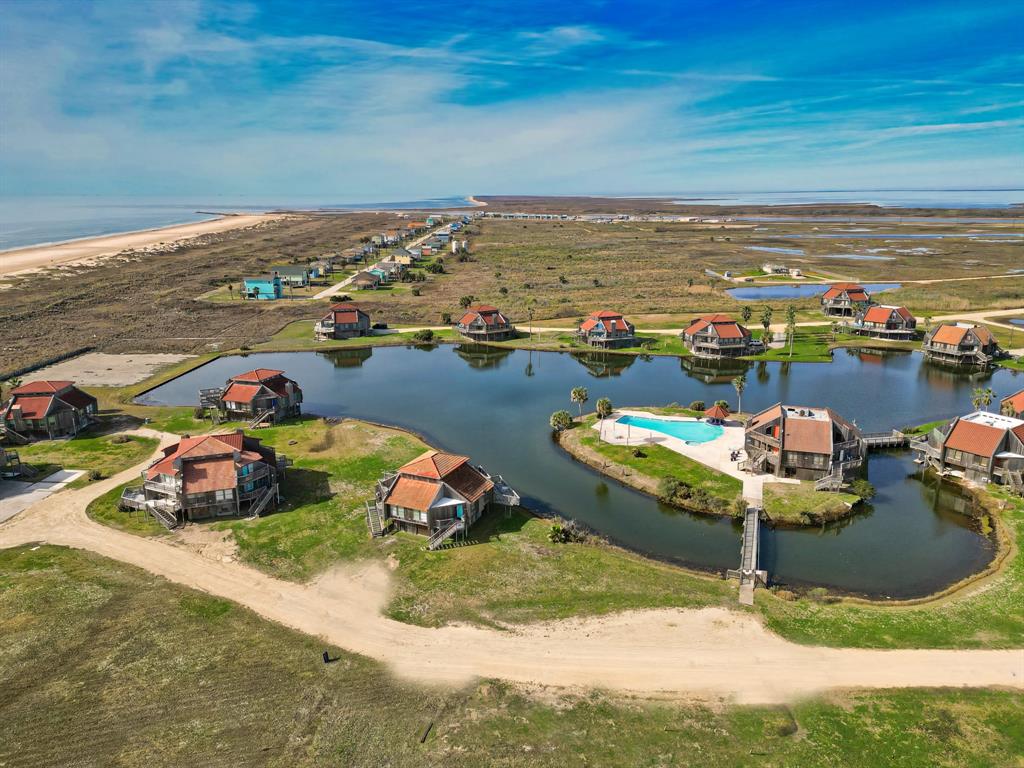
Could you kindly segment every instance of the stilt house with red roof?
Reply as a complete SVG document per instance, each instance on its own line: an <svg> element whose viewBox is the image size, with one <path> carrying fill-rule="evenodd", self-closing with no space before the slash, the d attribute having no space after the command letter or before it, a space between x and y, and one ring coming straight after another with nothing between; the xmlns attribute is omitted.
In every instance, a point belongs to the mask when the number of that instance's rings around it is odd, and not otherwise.
<svg viewBox="0 0 1024 768"><path fill-rule="evenodd" d="M621 313L608 310L602 310L591 314L580 324L577 330L577 337L584 343L590 346L606 349L613 348L635 346L636 342L635 327L625 319Z"/></svg>
<svg viewBox="0 0 1024 768"><path fill-rule="evenodd" d="M317 341L332 339L345 339L370 335L371 327L370 316L354 304L342 303L331 307L327 314L318 321L315 326L315 337Z"/></svg>
<svg viewBox="0 0 1024 768"><path fill-rule="evenodd" d="M906 340L913 339L917 332L916 327L916 319L905 306L871 305L861 310L857 315L854 321L849 327L856 334L877 338L900 340Z"/></svg>
<svg viewBox="0 0 1024 768"><path fill-rule="evenodd" d="M795 406L776 404L752 417L746 425L744 447L747 455L746 468L780 476L811 480L819 480L831 476L840 479L862 463L867 450L859 429L829 408Z"/></svg>
<svg viewBox="0 0 1024 768"><path fill-rule="evenodd" d="M694 356L716 358L739 357L760 350L760 341L755 343L749 330L727 314L709 314L694 319L681 335L684 344Z"/></svg>
<svg viewBox="0 0 1024 768"><path fill-rule="evenodd" d="M863 286L853 283L837 283L830 286L821 297L821 304L824 315L832 317L855 317L872 303L870 295Z"/></svg>
<svg viewBox="0 0 1024 768"><path fill-rule="evenodd" d="M262 445L258 438L245 436L241 429L231 433L193 437L184 436L179 443L166 447L162 456L142 472L143 486L124 489L121 500L122 507L145 510L166 526L173 527L186 522L245 514L256 516L277 505L279 498L279 478L283 476L286 460L271 448Z"/></svg>
<svg viewBox="0 0 1024 768"><path fill-rule="evenodd" d="M497 308L493 306L481 304L467 308L455 325L456 330L461 334L475 341L500 341L514 337L515 327L507 317Z"/></svg>
<svg viewBox="0 0 1024 768"><path fill-rule="evenodd" d="M296 382L286 377L281 370L258 368L228 379L224 388L200 390L200 407L216 409L227 418L234 420L247 420L254 425L274 422L301 414L302 390Z"/></svg>
<svg viewBox="0 0 1024 768"><path fill-rule="evenodd" d="M938 472L978 483L994 483L1007 485L1019 491L1024 491L1024 420L1008 415L978 411L954 419L941 427L932 430L924 441L913 441L910 446L920 453L927 464Z"/></svg>
<svg viewBox="0 0 1024 768"><path fill-rule="evenodd" d="M51 439L72 437L95 422L98 406L96 398L80 389L71 381L59 381L39 380L20 385L10 392L10 399L0 407L0 421L6 434L15 442L27 442L33 439Z"/></svg>
<svg viewBox="0 0 1024 768"><path fill-rule="evenodd" d="M1000 412L1005 415L1018 418L1024 417L1024 389L1019 391L1004 398L1000 402Z"/></svg>
<svg viewBox="0 0 1024 768"><path fill-rule="evenodd" d="M925 335L922 349L926 359L949 365L988 367L992 361L1000 352L997 342L988 327L966 323L945 323L936 326Z"/></svg>

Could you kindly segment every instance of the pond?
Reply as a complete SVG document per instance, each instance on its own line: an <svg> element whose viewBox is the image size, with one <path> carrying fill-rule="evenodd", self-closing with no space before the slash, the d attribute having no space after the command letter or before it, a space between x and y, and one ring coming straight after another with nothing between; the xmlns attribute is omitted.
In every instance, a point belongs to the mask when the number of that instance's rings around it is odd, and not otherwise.
<svg viewBox="0 0 1024 768"><path fill-rule="evenodd" d="M535 352L462 344L430 348L400 347L324 352L254 354L219 358L142 396L141 403L193 405L200 387L222 386L227 377L258 366L285 370L303 386L306 413L365 419L411 429L439 448L464 454L508 480L532 510L578 519L620 544L651 556L689 566L719 571L737 566L740 528L728 520L686 514L606 479L565 454L551 439L548 418L554 410L571 407L569 389L586 384L592 404L605 395L621 407L736 399L730 378L749 369L743 405L748 412L778 402L831 406L869 431L953 416L969 408L971 389L983 383L1001 396L1020 388L1014 372L1004 370L973 376L924 364L919 355L843 351L829 364L732 363L722 368L673 357L642 358L629 355ZM872 455L867 474L879 491L870 509L842 523L809 530L765 530L763 544L772 579L778 583L821 584L852 592L899 597L924 595L975 572L992 558L992 545L956 507L964 503L954 487L919 481L908 453Z"/></svg>
<svg viewBox="0 0 1024 768"><path fill-rule="evenodd" d="M829 284L812 283L806 284L785 284L732 288L725 290L729 295L738 300L745 301L757 301L805 298L819 296L827 290ZM866 283L862 285L872 294L902 287L900 283Z"/></svg>

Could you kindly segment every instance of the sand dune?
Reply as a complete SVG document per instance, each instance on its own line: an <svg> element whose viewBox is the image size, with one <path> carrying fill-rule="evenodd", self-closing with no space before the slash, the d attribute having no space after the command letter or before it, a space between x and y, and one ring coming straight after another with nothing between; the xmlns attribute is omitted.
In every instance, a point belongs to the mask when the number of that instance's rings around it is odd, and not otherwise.
<svg viewBox="0 0 1024 768"><path fill-rule="evenodd" d="M207 221L74 240L58 243L33 246L0 252L0 276L7 276L50 267L91 263L95 260L114 255L128 249L142 249L200 236L251 226L280 217L279 215L261 214L247 214L222 217Z"/></svg>

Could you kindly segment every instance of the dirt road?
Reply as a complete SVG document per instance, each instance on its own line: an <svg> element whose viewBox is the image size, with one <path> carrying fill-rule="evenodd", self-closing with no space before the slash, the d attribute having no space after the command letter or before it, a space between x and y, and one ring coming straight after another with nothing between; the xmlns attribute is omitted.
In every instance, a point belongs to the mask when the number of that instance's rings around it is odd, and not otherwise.
<svg viewBox="0 0 1024 768"><path fill-rule="evenodd" d="M7 276L30 270L66 265L78 264L113 255L129 249L142 249L157 245L164 245L181 240L255 225L278 217L271 215L254 214L248 215L226 216L212 220L161 228L151 229L30 247L0 252L0 276Z"/></svg>
<svg viewBox="0 0 1024 768"><path fill-rule="evenodd" d="M381 616L389 594L389 574L383 565L336 569L311 583L297 584L274 579L239 563L208 558L186 548L109 529L89 520L83 510L93 498L136 476L142 465L83 489L55 494L0 527L0 548L31 542L44 542L89 550L139 567L178 583L240 603L265 617L347 649L383 661L399 676L434 684L459 684L478 677L498 678L525 684L579 688L601 687L622 692L732 700L747 703L781 702L831 688L878 688L916 686L1001 686L1024 688L1024 651L881 651L801 647L770 634L751 616L722 609L636 611L604 617L526 625L505 631L466 626L431 629L403 624Z"/></svg>

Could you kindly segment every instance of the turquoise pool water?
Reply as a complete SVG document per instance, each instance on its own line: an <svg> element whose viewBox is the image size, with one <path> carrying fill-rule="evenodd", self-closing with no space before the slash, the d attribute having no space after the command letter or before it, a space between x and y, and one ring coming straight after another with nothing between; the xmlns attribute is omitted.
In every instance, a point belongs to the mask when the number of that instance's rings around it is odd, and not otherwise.
<svg viewBox="0 0 1024 768"><path fill-rule="evenodd" d="M712 441L724 433L723 427L700 421L681 421L629 415L624 415L617 419L617 423L655 431L692 443L702 443Z"/></svg>

